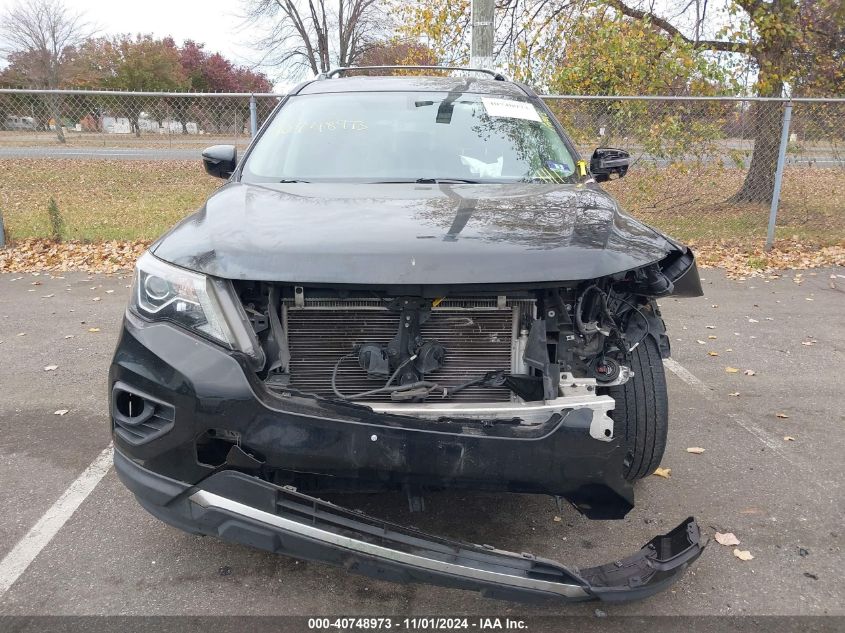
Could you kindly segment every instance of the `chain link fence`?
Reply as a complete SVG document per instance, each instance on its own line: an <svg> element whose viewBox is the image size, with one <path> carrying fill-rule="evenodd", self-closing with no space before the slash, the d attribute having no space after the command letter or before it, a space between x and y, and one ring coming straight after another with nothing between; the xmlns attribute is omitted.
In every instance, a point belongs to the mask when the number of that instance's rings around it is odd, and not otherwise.
<svg viewBox="0 0 845 633"><path fill-rule="evenodd" d="M765 239L773 206L778 215L773 237L815 244L837 243L845 239L845 100L790 100L719 98L602 98L545 96L546 101L572 137L582 154L588 157L595 147L617 147L631 152L632 164L625 178L605 184L629 212L683 240L703 242L742 242Z"/></svg>
<svg viewBox="0 0 845 633"><path fill-rule="evenodd" d="M58 145L113 148L190 149L220 142L245 147L250 140L253 117L260 124L279 102L281 95L269 94L209 93L155 93L90 91L0 90L0 147L54 147Z"/></svg>
<svg viewBox="0 0 845 633"><path fill-rule="evenodd" d="M615 147L629 151L633 161L625 177L604 184L630 213L678 238L695 243L761 243L766 239L772 210L777 210L777 221L770 236L815 245L837 244L845 240L845 99L767 99L660 97L581 97L547 95L543 97L587 160L596 147ZM59 157L164 160L173 159L196 160L202 147L220 143L236 144L241 149L248 145L253 127L262 123L278 103L282 95L0 90L0 158L50 159Z"/></svg>

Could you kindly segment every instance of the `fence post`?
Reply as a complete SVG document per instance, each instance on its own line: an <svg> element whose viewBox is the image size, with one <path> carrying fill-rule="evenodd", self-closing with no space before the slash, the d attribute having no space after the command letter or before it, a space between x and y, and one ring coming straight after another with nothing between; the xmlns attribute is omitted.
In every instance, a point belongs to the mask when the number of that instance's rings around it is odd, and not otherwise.
<svg viewBox="0 0 845 633"><path fill-rule="evenodd" d="M251 136L254 137L257 132L257 107L256 100L254 94L250 96L250 101L249 105L250 111L250 126Z"/></svg>
<svg viewBox="0 0 845 633"><path fill-rule="evenodd" d="M775 228L778 209L779 205L783 174L789 137L792 109L792 101L787 101L784 106L781 137L773 192L765 246L765 250L769 252L772 248L775 234Z"/></svg>

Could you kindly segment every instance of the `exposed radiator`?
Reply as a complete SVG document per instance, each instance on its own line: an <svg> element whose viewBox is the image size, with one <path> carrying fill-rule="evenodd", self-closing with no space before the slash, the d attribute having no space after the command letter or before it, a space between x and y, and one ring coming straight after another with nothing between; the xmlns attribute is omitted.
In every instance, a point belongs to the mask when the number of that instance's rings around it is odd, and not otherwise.
<svg viewBox="0 0 845 633"><path fill-rule="evenodd" d="M379 299L307 299L301 307L287 301L283 306L283 318L291 355L290 372L291 386L299 390L325 396L332 396L331 373L338 359L352 352L355 346L365 343L387 344L398 330L399 314L386 309ZM477 300L447 300L432 310L430 318L421 326L421 337L438 341L446 348L445 364L436 371L426 374L425 378L447 388L466 382L495 370L513 371L514 346L521 326L533 312L533 302L519 300L499 305L496 298ZM337 387L343 392L350 395L383 386L384 380L370 380L354 358L343 362L338 370ZM508 401L512 398L509 390L471 387L455 394L453 400L483 402ZM388 394L366 398L373 401L391 400Z"/></svg>

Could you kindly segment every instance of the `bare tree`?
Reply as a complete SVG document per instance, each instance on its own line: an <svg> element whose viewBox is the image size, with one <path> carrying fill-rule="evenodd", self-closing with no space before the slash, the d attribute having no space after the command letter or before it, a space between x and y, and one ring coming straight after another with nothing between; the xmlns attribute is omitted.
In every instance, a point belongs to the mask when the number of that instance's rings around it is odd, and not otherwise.
<svg viewBox="0 0 845 633"><path fill-rule="evenodd" d="M71 10L59 0L27 0L11 7L0 19L0 54L7 59L14 58L23 71L29 84L34 87L48 89L59 89L72 66L73 52L82 42L93 34L93 29L84 19L82 15ZM66 142L61 125L61 101L59 95L50 95L46 98L49 111L55 123L57 138L60 143Z"/></svg>
<svg viewBox="0 0 845 633"><path fill-rule="evenodd" d="M346 66L354 65L370 44L378 39L381 29L379 22L380 5L378 0L244 0L248 22L264 30L265 36L258 41L256 47L264 53L263 63L280 66L294 76L309 70L315 74L328 71L333 65Z"/></svg>

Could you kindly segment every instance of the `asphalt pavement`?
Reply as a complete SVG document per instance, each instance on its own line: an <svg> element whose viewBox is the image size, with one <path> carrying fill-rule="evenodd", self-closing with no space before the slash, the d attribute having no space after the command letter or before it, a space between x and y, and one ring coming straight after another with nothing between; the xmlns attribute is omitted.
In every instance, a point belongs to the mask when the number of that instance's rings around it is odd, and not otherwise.
<svg viewBox="0 0 845 633"><path fill-rule="evenodd" d="M693 514L710 537L716 530L735 533L754 560L740 561L731 548L711 542L702 557L674 588L648 600L628 604L527 606L489 600L475 594L426 586L401 586L360 577L326 565L299 561L180 532L161 523L142 510L111 469L0 597L0 613L13 615L122 614L240 615L469 614L595 615L597 606L611 615L845 615L843 536L843 470L845 407L841 378L845 369L845 269L787 273L779 279L730 281L718 270L703 270L705 298L661 301L674 349L669 375L671 416L670 435L663 466L671 468L670 479L650 475L637 486L637 506L623 522L588 521L567 506L561 514L549 497L502 494L442 493L429 495L425 514L410 514L401 495L350 496L331 500L430 531L584 566L616 560ZM11 552L109 444L106 383L108 365L128 291L128 275L0 274L0 523L0 558ZM704 447L703 454L688 453L687 447Z"/></svg>

